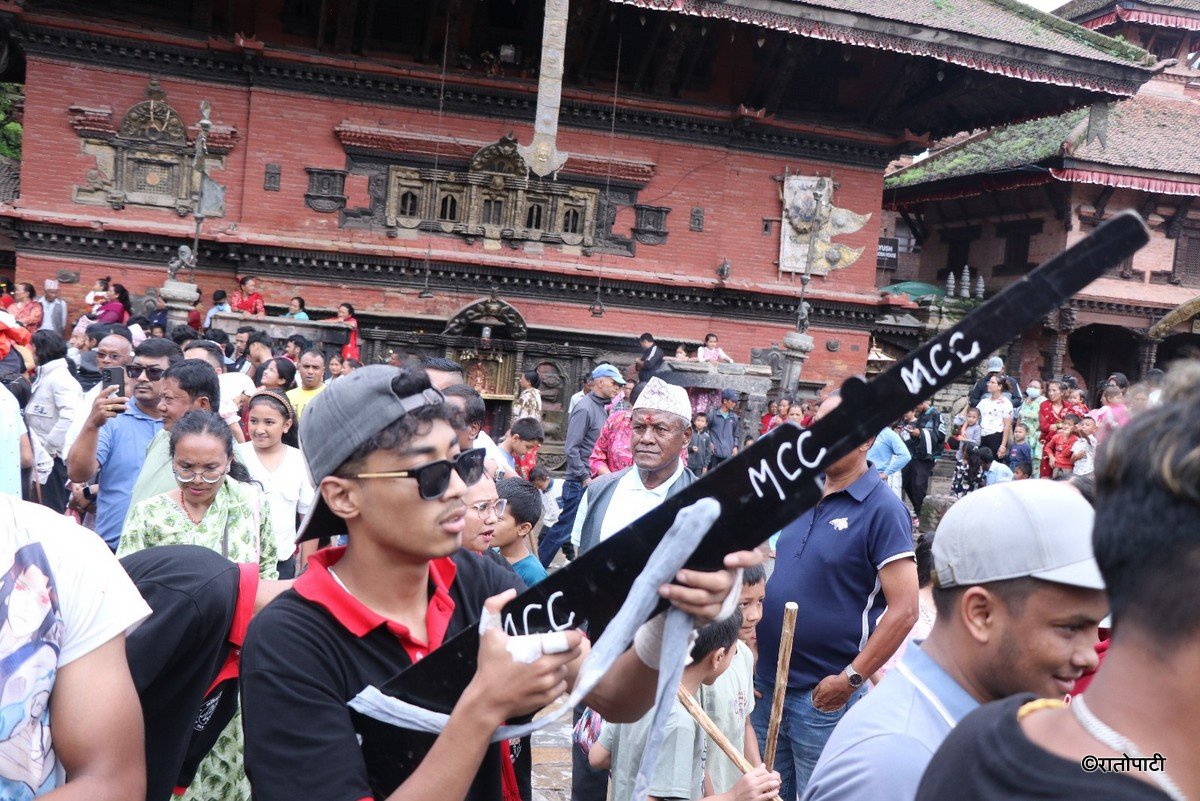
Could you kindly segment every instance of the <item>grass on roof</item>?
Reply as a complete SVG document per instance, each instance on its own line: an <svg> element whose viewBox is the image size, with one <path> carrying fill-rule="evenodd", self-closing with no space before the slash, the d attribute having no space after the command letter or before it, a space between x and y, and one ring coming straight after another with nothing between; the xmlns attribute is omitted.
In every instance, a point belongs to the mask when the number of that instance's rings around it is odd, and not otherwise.
<svg viewBox="0 0 1200 801"><path fill-rule="evenodd" d="M1063 115L1014 124L982 133L948 148L891 175L885 181L886 188L897 188L963 176L1005 171L1040 162L1055 156L1070 133L1088 115L1088 109L1080 109Z"/></svg>

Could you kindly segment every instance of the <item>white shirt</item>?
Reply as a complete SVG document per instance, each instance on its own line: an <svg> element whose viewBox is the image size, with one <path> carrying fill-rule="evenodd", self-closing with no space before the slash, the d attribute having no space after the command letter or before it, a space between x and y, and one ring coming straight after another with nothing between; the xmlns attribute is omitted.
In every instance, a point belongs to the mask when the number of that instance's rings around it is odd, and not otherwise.
<svg viewBox="0 0 1200 801"><path fill-rule="evenodd" d="M39 367L31 398L26 408L26 418L29 431L39 437L40 442L51 457L65 457L64 438L81 407L82 391L77 380L70 374L66 358L51 361Z"/></svg>
<svg viewBox="0 0 1200 801"><path fill-rule="evenodd" d="M103 383L98 383L83 394L78 412L67 431L64 438L63 453L69 455L71 449L81 433L83 428L89 417L96 399L104 388Z"/></svg>
<svg viewBox="0 0 1200 801"><path fill-rule="evenodd" d="M1013 405L1008 399L1002 396L999 400L993 400L989 397L982 398L977 405L981 416L980 423L983 436L1004 432L1004 420L1011 420L1013 413Z"/></svg>
<svg viewBox="0 0 1200 801"><path fill-rule="evenodd" d="M580 390L572 395L569 401L568 412L568 417L578 403L584 396L583 390Z"/></svg>
<svg viewBox="0 0 1200 801"><path fill-rule="evenodd" d="M288 445L281 464L272 472L262 463L253 442L235 443L235 451L249 471L252 478L262 485L270 506L272 527L276 542L278 560L283 561L291 557L296 549L296 515L307 515L312 506L315 493L308 474L305 460L299 449Z"/></svg>
<svg viewBox="0 0 1200 801"><path fill-rule="evenodd" d="M1094 460L1096 448L1095 435L1087 438L1080 436L1072 446L1072 454L1084 454L1081 458L1073 463L1071 472L1075 475L1088 475L1094 472Z"/></svg>
<svg viewBox="0 0 1200 801"><path fill-rule="evenodd" d="M5 729L14 745L0 762L0 787L26 786L33 776L37 794L44 794L65 783L65 772L51 745L53 741L49 710L57 671L139 625L152 611L102 539L49 508L16 500L0 493L0 575L15 575L19 580L6 589L0 618L0 658L6 662L5 692L10 694Z"/></svg>
<svg viewBox="0 0 1200 801"><path fill-rule="evenodd" d="M560 479L551 479L550 485L545 492L541 493L543 509L542 523L545 528L549 528L556 524L561 514L561 495L564 482Z"/></svg>
<svg viewBox="0 0 1200 801"><path fill-rule="evenodd" d="M6 494L20 499L21 495L20 440L27 430L16 398L6 389L0 387L0 494Z"/></svg>
<svg viewBox="0 0 1200 801"><path fill-rule="evenodd" d="M253 381L247 374L235 372L226 372L218 375L218 380L221 399L218 412L227 425L232 425L240 420L240 411L236 402L237 398L242 394L251 395L256 389Z"/></svg>
<svg viewBox="0 0 1200 801"><path fill-rule="evenodd" d="M657 487L649 489L644 486L637 467L633 466L619 479L600 526L599 538L602 542L645 514L662 504L669 490L683 473L684 465L680 459L672 476ZM580 501L571 535L571 541L578 548L580 544L582 529L588 510L588 497L586 492Z"/></svg>
<svg viewBox="0 0 1200 801"><path fill-rule="evenodd" d="M485 460L490 460L494 462L497 470L502 470L509 471L509 459L499 448L493 439L485 432L481 430L472 443L472 448L483 448L485 451Z"/></svg>

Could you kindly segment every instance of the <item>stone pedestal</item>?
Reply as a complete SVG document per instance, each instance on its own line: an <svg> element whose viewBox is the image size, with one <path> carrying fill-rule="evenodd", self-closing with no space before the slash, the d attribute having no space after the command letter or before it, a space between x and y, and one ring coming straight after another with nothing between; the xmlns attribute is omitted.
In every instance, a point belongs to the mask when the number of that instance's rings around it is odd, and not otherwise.
<svg viewBox="0 0 1200 801"><path fill-rule="evenodd" d="M173 326L186 324L189 314L192 310L196 301L200 298L200 292L198 286L193 283L169 279L163 285L160 294L166 303L167 311L167 325L168 333Z"/></svg>
<svg viewBox="0 0 1200 801"><path fill-rule="evenodd" d="M958 500L947 494L929 494L925 498L919 514L920 522L920 532L925 533L934 533L948 509Z"/></svg>
<svg viewBox="0 0 1200 801"><path fill-rule="evenodd" d="M742 432L738 441L738 446L748 436L757 436L761 418L766 411L767 397L773 386L771 367L763 365L719 363L678 360L667 358L655 376L668 383L686 388L698 388L714 390L733 389L745 398L739 411L742 419Z"/></svg>
<svg viewBox="0 0 1200 801"><path fill-rule="evenodd" d="M785 357L781 388L783 394L792 397L796 397L805 362L814 345L813 339L809 334L792 331L785 335L784 342Z"/></svg>

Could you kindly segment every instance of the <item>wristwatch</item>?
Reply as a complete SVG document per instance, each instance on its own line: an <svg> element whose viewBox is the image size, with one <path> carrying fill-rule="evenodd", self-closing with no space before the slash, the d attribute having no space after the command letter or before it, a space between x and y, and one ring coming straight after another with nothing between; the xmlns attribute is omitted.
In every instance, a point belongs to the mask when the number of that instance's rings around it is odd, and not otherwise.
<svg viewBox="0 0 1200 801"><path fill-rule="evenodd" d="M855 689L859 688L865 683L865 678L855 670L852 664L846 666L843 672L847 676L850 686Z"/></svg>

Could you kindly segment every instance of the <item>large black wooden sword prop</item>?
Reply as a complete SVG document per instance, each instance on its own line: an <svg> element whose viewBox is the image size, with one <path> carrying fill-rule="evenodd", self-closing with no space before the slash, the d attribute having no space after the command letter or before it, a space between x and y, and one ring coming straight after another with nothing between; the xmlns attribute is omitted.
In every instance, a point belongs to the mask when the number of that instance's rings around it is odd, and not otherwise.
<svg viewBox="0 0 1200 801"><path fill-rule="evenodd" d="M1043 264L965 317L960 323L902 359L869 383L853 377L842 384L843 403L809 430L790 425L780 426L739 454L505 606L502 623L509 634L530 634L586 625L594 642L619 610L635 580L680 511L706 497L718 500L722 511L689 559L688 567L705 570L720 569L726 554L755 547L820 501L822 471L1010 340L1014 332L1029 328L1107 270L1133 254L1149 240L1149 232L1136 214L1126 211L1101 225L1088 237ZM479 631L471 626L379 688L386 694L433 711L449 713L475 673ZM393 727L354 712L375 793L386 797L419 763L435 738Z"/></svg>

